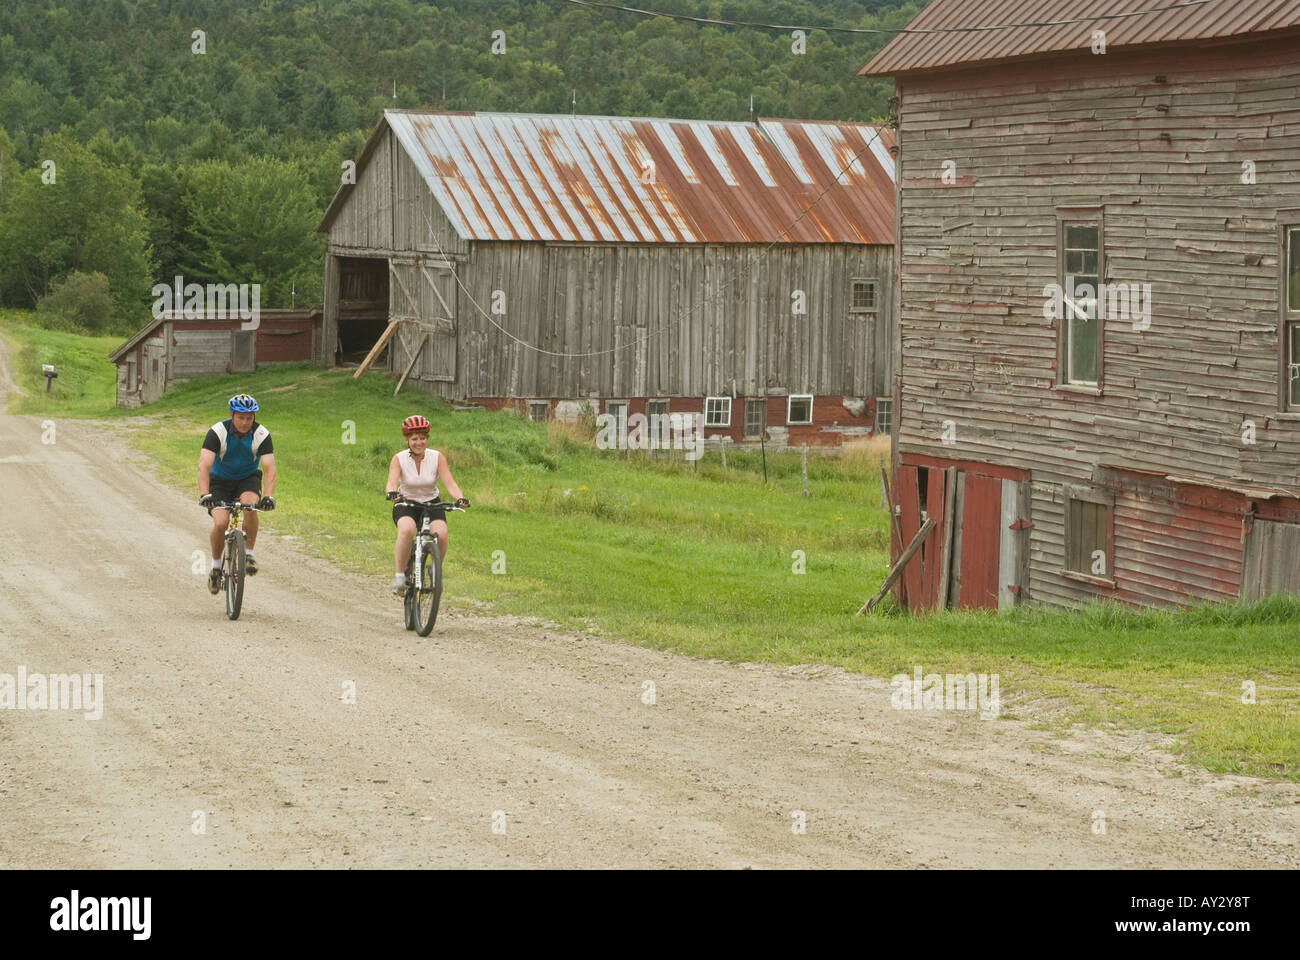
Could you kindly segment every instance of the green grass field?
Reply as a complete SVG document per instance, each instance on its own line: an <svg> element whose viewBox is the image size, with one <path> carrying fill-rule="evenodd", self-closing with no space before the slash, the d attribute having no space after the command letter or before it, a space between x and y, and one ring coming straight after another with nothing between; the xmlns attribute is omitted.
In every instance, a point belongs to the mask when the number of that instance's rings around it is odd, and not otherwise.
<svg viewBox="0 0 1300 960"><path fill-rule="evenodd" d="M112 410L112 367L89 363L77 395L61 375L58 397L45 399L26 367L15 375L30 394L13 412L70 416L150 417L150 428L134 435L164 481L191 491L201 437L235 391L255 394L276 441L280 508L265 523L345 568L389 580L393 530L383 492L388 460L401 447L400 420L417 411L432 421L431 445L444 452L473 509L452 515L447 602L537 618L691 656L788 664L816 662L883 677L912 671L999 674L1005 717L1019 715L1066 733L1073 723L1159 731L1175 737L1186 759L1214 771L1300 779L1300 598L1273 598L1258 605L1147 612L1102 605L1075 612L1028 609L997 616L956 612L915 619L890 610L858 618L852 614L886 575L887 512L881 508L878 469L873 458L809 459L810 498L802 497L798 455L768 455L765 483L757 454L729 452L726 472L712 452L700 466L597 451L562 429L507 414L455 413L445 404L413 390L394 399L391 379L295 366L177 384L157 403L130 414ZM64 335L18 328L11 317L2 329L12 343L71 370L118 345L64 341ZM1242 704L1243 681L1255 683L1257 703ZM394 638L405 637L394 607ZM275 564L274 551L259 553L262 564Z"/></svg>

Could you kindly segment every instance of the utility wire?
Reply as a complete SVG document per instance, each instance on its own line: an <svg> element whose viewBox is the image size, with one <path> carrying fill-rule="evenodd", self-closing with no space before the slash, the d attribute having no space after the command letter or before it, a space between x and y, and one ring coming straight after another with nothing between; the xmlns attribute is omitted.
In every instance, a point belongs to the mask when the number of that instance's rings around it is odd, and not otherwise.
<svg viewBox="0 0 1300 960"><path fill-rule="evenodd" d="M760 22L709 18L647 10L598 0L564 0L573 4L636 14L647 17L663 18L709 25L747 27L779 31L803 30L829 33L898 35L903 34L933 35L959 33L969 33L1028 27L1047 27L1127 18L1181 9L1213 2L1215 0L1189 0L1164 6L1123 13L1101 14L1063 19L962 27L932 28L856 28L818 25L812 26L783 25Z"/></svg>

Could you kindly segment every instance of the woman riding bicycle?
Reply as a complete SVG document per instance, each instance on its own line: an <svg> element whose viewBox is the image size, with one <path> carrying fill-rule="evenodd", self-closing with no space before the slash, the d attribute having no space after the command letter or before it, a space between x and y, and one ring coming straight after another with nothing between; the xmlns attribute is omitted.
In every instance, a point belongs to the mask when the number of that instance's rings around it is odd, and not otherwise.
<svg viewBox="0 0 1300 960"><path fill-rule="evenodd" d="M439 480L455 499L455 506L468 507L469 503L452 477L446 458L437 451L427 448L430 425L424 416L412 415L402 422L402 430L408 447L391 458L386 488L388 500L404 499L432 505L432 509L395 504L392 513L396 528L394 594L404 596L407 585L405 570L415 534L425 509L431 509L430 529L437 535L441 554L444 560L448 549L448 537L445 510L440 504L438 488Z"/></svg>

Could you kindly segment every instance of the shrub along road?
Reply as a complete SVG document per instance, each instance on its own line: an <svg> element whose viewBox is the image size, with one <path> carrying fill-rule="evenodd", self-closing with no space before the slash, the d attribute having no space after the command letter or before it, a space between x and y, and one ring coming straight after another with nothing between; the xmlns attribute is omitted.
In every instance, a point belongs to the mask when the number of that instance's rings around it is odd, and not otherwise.
<svg viewBox="0 0 1300 960"><path fill-rule="evenodd" d="M1298 867L1296 784L1213 774L1174 762L1155 735L1086 731L1061 739L1018 720L981 720L976 713L892 710L889 683L834 669L706 662L592 637L568 635L516 619L447 612L426 641L401 629L399 606L376 579L345 573L272 536L258 544L262 572L248 584L242 619L232 624L192 567L197 549L206 568L206 516L195 503L137 468L118 427L60 419L53 443L43 443L41 419L0 414L0 537L0 674L102 673L102 719L87 720L77 711L0 709L0 805L0 867L560 866L795 867Z"/></svg>

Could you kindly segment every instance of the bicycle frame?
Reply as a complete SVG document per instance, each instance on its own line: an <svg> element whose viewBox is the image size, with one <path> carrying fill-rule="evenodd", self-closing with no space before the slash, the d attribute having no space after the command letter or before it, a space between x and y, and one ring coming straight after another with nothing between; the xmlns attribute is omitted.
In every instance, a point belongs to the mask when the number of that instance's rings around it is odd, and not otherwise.
<svg viewBox="0 0 1300 960"><path fill-rule="evenodd" d="M413 577L410 586L418 592L425 588L422 575L422 559L431 542L436 548L438 541L438 534L430 529L431 513L425 509L422 515L421 524L415 535L410 563L413 567ZM440 503L439 506L446 512L464 512L464 508L458 507L451 503ZM429 505L403 498L395 503L402 505L424 508Z"/></svg>

